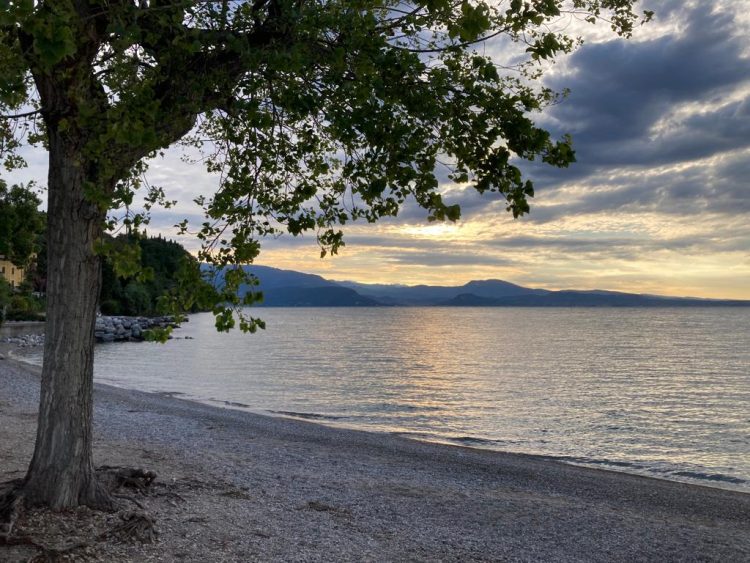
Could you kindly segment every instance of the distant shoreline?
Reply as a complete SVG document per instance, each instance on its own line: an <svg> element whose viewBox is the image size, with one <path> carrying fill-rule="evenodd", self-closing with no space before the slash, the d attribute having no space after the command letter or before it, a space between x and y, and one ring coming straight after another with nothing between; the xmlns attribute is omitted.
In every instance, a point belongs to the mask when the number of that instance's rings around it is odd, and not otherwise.
<svg viewBox="0 0 750 563"><path fill-rule="evenodd" d="M390 435L332 428L299 420L271 417L97 384L95 394L95 454L97 464L136 464L158 471L161 483L185 502L158 496L143 499L162 525L161 540L155 544L123 547L105 542L97 547L96 557L117 561L149 557L201 561L211 557L234 561L306 559L311 560L396 559L608 561L701 559L711 561L746 560L750 554L750 494L573 466L530 456L411 441ZM8 360L0 361L0 386L6 391L0 402L0 473L10 479L24 471L33 446L33 419L38 389L38 370ZM189 539L197 534L203 539L197 544Z"/></svg>

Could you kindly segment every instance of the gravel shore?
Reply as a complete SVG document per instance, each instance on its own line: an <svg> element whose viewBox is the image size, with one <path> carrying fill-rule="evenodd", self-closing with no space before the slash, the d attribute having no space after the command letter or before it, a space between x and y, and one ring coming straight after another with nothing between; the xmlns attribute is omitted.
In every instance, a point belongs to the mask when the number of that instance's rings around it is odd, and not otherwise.
<svg viewBox="0 0 750 563"><path fill-rule="evenodd" d="M97 464L141 466L160 475L153 493L140 499L147 512L156 517L159 541L149 544L97 539L118 517L81 509L62 515L30 510L19 524L19 529L59 546L70 540L91 541L89 546L70 553L73 560L110 561L750 561L750 495L741 493L572 466L536 457L417 442L389 435L330 428L306 422L213 407L176 398L97 385L95 400L95 456ZM22 476L32 453L39 380L38 369L9 360L0 360L0 482ZM0 547L0 561L27 560L33 549Z"/></svg>

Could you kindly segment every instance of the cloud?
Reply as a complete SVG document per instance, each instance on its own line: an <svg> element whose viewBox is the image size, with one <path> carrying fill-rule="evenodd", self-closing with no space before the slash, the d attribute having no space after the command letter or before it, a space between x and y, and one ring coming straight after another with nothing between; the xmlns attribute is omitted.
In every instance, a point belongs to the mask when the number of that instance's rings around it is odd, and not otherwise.
<svg viewBox="0 0 750 563"><path fill-rule="evenodd" d="M747 94L750 90L750 60L747 56L747 30L739 29L730 11L713 10L710 2L680 12L685 27L678 33L639 42L616 40L584 46L572 56L565 66L567 71L553 74L547 85L557 90L571 88L570 98L550 110L543 121L558 133L572 132L579 162L570 169L570 174L553 174L557 180L590 175L606 167L660 165L708 157L727 150L750 146L750 113L747 109ZM534 172L543 172L537 167Z"/></svg>
<svg viewBox="0 0 750 563"><path fill-rule="evenodd" d="M538 163L522 163L522 170L535 181L537 196L531 200L532 214L515 222L505 210L505 200L496 194L483 194L451 183L444 168L436 170L446 203L462 206L462 222L443 226L427 223L426 212L410 200L396 218L386 218L375 225L359 222L345 227L347 245L336 258L320 261L314 234L265 240L260 259L265 264L319 273L330 278L378 282L462 283L472 278L498 278L541 287L592 287L684 295L750 297L750 66L750 10L740 0L646 0L641 6L657 11L657 21L636 30L633 40L611 40L604 25L591 28L574 21L568 31L585 35L587 44L550 70L544 84L557 90L571 88L570 97L536 117L555 136L572 133L578 162L564 171ZM186 217L196 226L204 220L192 200L197 194L213 194L219 179L204 172L201 165L187 166L176 149L151 164L149 182L165 187L168 198L181 201L175 209L155 211L149 232L162 231L170 237L175 223ZM32 166L16 178L46 180L45 156L38 151L25 153ZM507 43L499 42L487 48L502 64ZM197 242L179 238L193 251Z"/></svg>
<svg viewBox="0 0 750 563"><path fill-rule="evenodd" d="M383 253L383 257L391 263L395 263L419 266L437 267L474 266L506 266L513 265L515 261L496 255L483 255L475 253L463 254L459 248L447 251L425 252L412 252L414 251L403 252Z"/></svg>

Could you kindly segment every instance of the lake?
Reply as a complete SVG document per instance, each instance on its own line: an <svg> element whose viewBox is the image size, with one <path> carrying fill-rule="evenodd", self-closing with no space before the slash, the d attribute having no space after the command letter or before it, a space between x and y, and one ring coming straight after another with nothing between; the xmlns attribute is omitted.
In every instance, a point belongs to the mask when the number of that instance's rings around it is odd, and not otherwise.
<svg viewBox="0 0 750 563"><path fill-rule="evenodd" d="M662 309L576 308L382 308L265 308L252 311L267 321L267 330L254 335L216 333L211 314L193 315L166 345L143 343L98 345L94 375L99 382L146 391L169 392L218 405L303 418L327 424L395 433L415 438L478 447L551 456L569 462L750 492L750 310L738 308L666 308Z"/></svg>

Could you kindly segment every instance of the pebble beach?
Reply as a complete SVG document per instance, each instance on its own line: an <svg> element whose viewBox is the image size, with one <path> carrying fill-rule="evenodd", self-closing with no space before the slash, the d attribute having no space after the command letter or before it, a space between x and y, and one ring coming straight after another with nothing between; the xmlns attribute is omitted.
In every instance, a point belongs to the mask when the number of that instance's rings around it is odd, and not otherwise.
<svg viewBox="0 0 750 563"><path fill-rule="evenodd" d="M419 442L391 435L325 427L314 423L209 406L163 395L142 393L97 384L95 394L95 464L140 466L159 474L153 492L139 501L157 523L158 541L149 543L96 540L119 516L82 509L63 515L30 510L18 524L19 532L41 535L51 544L91 540L88 546L71 555L71 560L108 561L742 561L750 561L750 494L566 465L546 458ZM40 369L8 358L0 361L0 481L22 477L33 450ZM25 561L34 553L23 547L0 547L0 561Z"/></svg>

